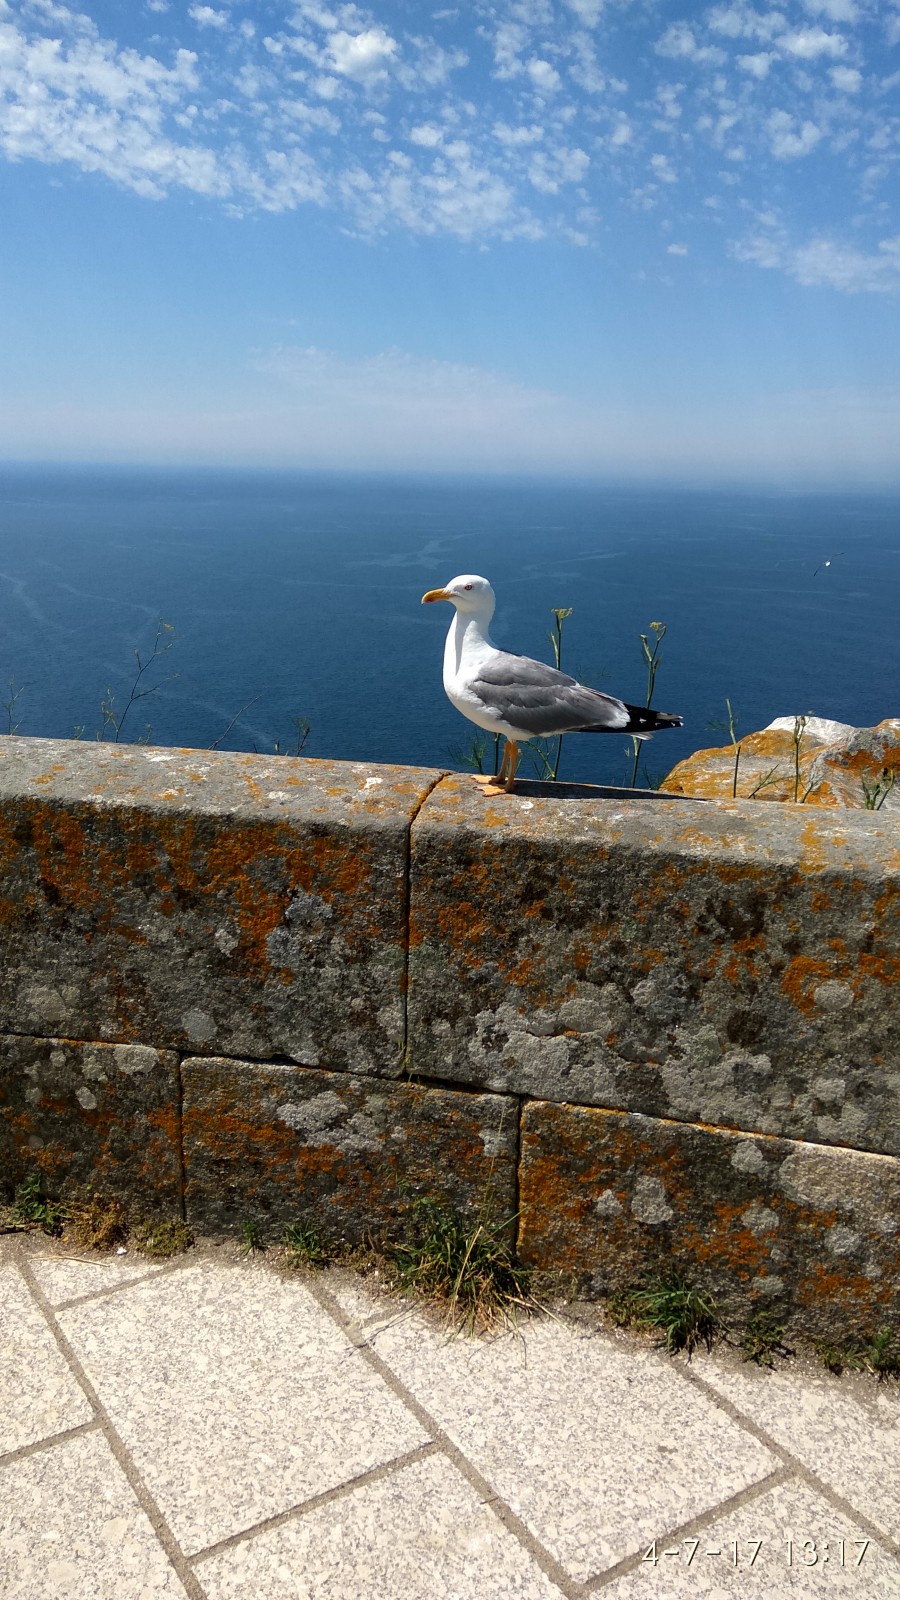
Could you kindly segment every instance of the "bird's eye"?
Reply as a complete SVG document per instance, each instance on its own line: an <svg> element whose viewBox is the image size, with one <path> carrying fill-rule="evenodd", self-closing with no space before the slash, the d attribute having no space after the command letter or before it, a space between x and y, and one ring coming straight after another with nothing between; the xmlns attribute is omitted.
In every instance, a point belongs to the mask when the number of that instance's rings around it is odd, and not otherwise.
<svg viewBox="0 0 900 1600"><path fill-rule="evenodd" d="M464 587L466 591L471 591L473 587L471 584L465 584Z"/></svg>

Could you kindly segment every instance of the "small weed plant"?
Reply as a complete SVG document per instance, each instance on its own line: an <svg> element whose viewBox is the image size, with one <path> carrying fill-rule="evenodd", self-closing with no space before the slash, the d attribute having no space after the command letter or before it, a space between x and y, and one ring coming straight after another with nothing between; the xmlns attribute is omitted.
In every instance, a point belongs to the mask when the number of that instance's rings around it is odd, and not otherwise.
<svg viewBox="0 0 900 1600"><path fill-rule="evenodd" d="M610 1304L611 1315L618 1325L660 1333L664 1348L671 1353L683 1350L690 1356L700 1343L709 1349L723 1330L723 1322L714 1300L708 1292L689 1284L675 1274L641 1289L628 1291L614 1297Z"/></svg>
<svg viewBox="0 0 900 1600"><path fill-rule="evenodd" d="M118 1199L92 1191L66 1201L53 1200L46 1195L41 1172L33 1172L19 1185L12 1203L7 1209L0 1231L26 1232L40 1230L80 1250L107 1251L123 1245L139 1253L156 1258L165 1258L185 1251L193 1242L192 1234L184 1220L132 1220Z"/></svg>
<svg viewBox="0 0 900 1600"><path fill-rule="evenodd" d="M193 1237L187 1224L181 1218L160 1221L146 1220L134 1225L129 1234L129 1245L139 1253L154 1259L166 1259L185 1252L193 1242Z"/></svg>
<svg viewBox="0 0 900 1600"><path fill-rule="evenodd" d="M287 1226L282 1233L280 1242L286 1253L287 1265L296 1268L309 1268L326 1266L333 1258L334 1252L324 1241L314 1226L308 1223L298 1221Z"/></svg>
<svg viewBox="0 0 900 1600"><path fill-rule="evenodd" d="M891 1378L900 1380L900 1330L886 1326L876 1331L869 1340L840 1346L827 1342L819 1344L817 1348L819 1357L824 1367L833 1374L840 1375L845 1371L865 1371L875 1376L881 1381Z"/></svg>
<svg viewBox="0 0 900 1600"><path fill-rule="evenodd" d="M657 675L661 662L661 646L667 631L667 625L658 621L650 623L648 633L639 635L643 658L647 668L647 687L644 703L647 708L651 708ZM639 761L642 741L633 735L631 741L633 760L630 783L631 788L637 787ZM652 634L653 644L649 643Z"/></svg>
<svg viewBox="0 0 900 1600"><path fill-rule="evenodd" d="M861 783L865 809L875 811L880 810L894 787L897 774L896 769L883 768L879 778L870 783L862 778Z"/></svg>
<svg viewBox="0 0 900 1600"><path fill-rule="evenodd" d="M65 1228L65 1239L81 1249L109 1250L123 1243L128 1235L128 1224L125 1212L117 1200L92 1192L82 1200L74 1202L66 1207Z"/></svg>
<svg viewBox="0 0 900 1600"><path fill-rule="evenodd" d="M246 1255L265 1252L267 1245L260 1224L254 1219L243 1219L240 1229L242 1253Z"/></svg>
<svg viewBox="0 0 900 1600"><path fill-rule="evenodd" d="M450 1321L468 1332L490 1330L514 1319L518 1309L530 1306L527 1272L514 1262L508 1235L508 1219L495 1221L485 1211L472 1224L453 1209L428 1197L414 1201L407 1240L390 1248L389 1257L396 1286L444 1303Z"/></svg>
<svg viewBox="0 0 900 1600"><path fill-rule="evenodd" d="M59 1203L51 1200L45 1194L42 1173L33 1171L18 1187L9 1213L11 1220L11 1231L27 1231L37 1228L50 1235L61 1234L66 1209Z"/></svg>
<svg viewBox="0 0 900 1600"><path fill-rule="evenodd" d="M775 1356L786 1357L794 1353L784 1342L786 1329L771 1312L759 1311L752 1317L743 1331L741 1342L741 1352L744 1361L753 1363L761 1367L772 1368L775 1363Z"/></svg>

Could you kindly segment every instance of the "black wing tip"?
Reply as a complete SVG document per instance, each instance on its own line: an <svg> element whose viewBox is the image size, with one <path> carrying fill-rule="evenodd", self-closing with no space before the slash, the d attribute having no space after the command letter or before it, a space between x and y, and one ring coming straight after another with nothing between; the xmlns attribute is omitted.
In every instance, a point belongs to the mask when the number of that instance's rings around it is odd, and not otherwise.
<svg viewBox="0 0 900 1600"><path fill-rule="evenodd" d="M636 707L625 704L625 708L629 715L629 722L622 731L648 734L661 729L684 726L682 715L657 712L647 707Z"/></svg>

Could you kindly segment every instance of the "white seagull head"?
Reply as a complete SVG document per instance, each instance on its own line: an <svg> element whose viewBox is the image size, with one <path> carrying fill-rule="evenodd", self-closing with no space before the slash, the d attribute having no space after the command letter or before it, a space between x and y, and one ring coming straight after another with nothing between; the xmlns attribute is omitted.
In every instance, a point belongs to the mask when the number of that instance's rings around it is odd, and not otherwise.
<svg viewBox="0 0 900 1600"><path fill-rule="evenodd" d="M460 613L481 617L487 624L493 616L496 600L492 586L485 577L469 574L456 576L444 587L428 591L422 598L422 604L443 600L451 602Z"/></svg>

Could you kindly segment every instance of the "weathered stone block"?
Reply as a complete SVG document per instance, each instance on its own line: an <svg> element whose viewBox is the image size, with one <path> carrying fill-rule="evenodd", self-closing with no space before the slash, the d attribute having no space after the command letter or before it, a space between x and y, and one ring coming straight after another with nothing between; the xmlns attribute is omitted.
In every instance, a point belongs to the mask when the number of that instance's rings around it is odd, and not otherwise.
<svg viewBox="0 0 900 1600"><path fill-rule="evenodd" d="M445 779L424 803L412 830L409 1065L417 1073L550 1100L577 1102L893 1153L900 1152L900 843L895 824L880 813L841 813L630 795L598 799L537 784L489 802L466 780Z"/></svg>
<svg viewBox="0 0 900 1600"><path fill-rule="evenodd" d="M141 1213L177 1216L181 1207L180 1092L176 1055L141 1045L115 1045L7 1036L0 1038L0 1187L9 1193L34 1170L43 1173L47 1192L55 1198L80 1196L90 1191L113 1197Z"/></svg>
<svg viewBox="0 0 900 1600"><path fill-rule="evenodd" d="M296 1060L378 1074L399 1074L404 1033L408 833L410 820L437 773L395 767L9 738L0 741L0 1027L17 1032L67 1035Z"/></svg>
<svg viewBox="0 0 900 1600"><path fill-rule="evenodd" d="M522 1110L519 1252L526 1265L576 1280L582 1293L600 1297L675 1273L712 1291L730 1317L741 1317L765 1308L810 1335L831 1339L869 1334L900 1315L900 1161L892 1158L588 1108L531 1103Z"/></svg>
<svg viewBox="0 0 900 1600"><path fill-rule="evenodd" d="M514 1214L518 1107L500 1097L428 1088L286 1066L202 1058L183 1063L187 1219L201 1230L235 1232L250 1218L277 1232L286 1223L301 1220L314 1224L324 1237L359 1242L369 1233L393 1230L417 1197L428 1197L470 1214L487 1204L499 1221Z"/></svg>

